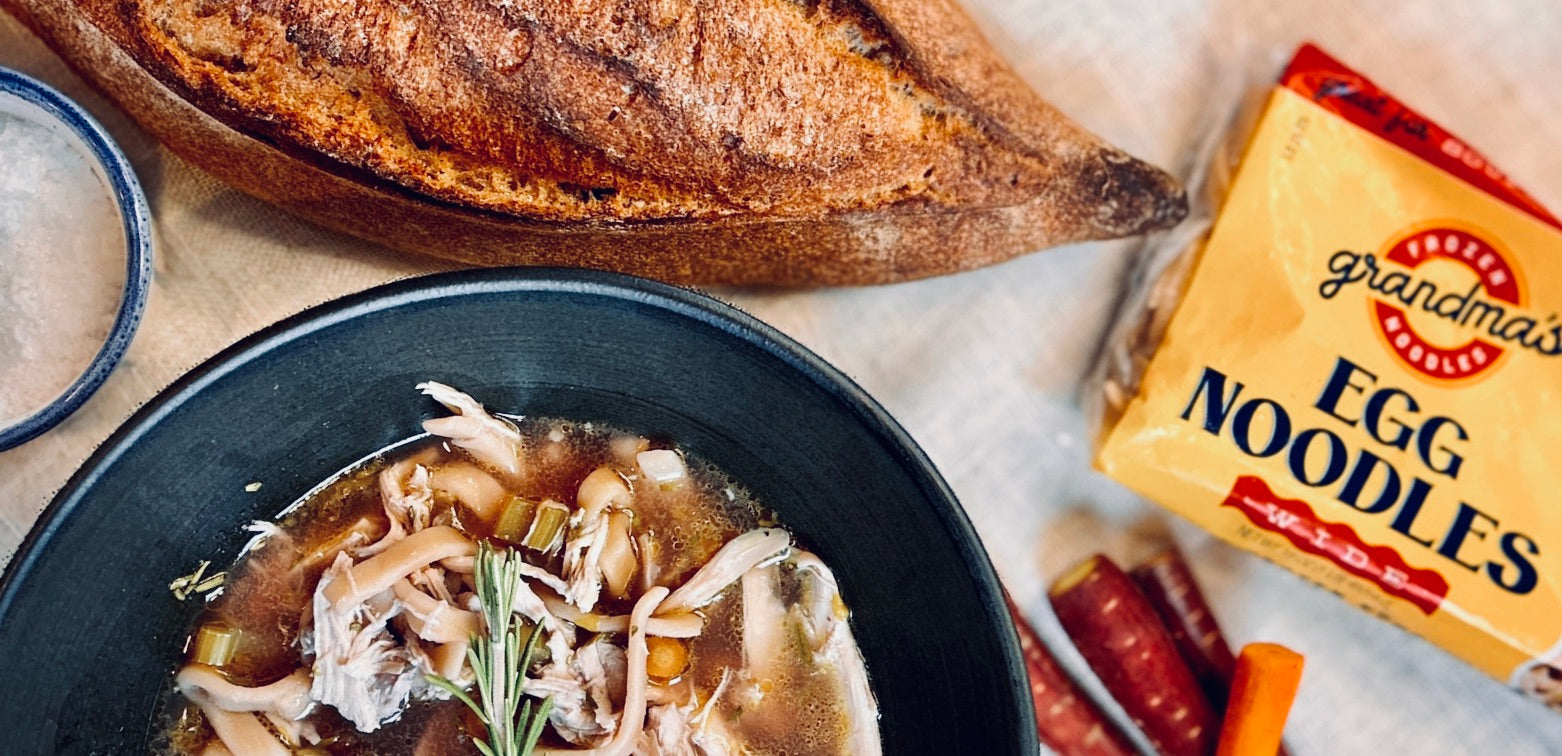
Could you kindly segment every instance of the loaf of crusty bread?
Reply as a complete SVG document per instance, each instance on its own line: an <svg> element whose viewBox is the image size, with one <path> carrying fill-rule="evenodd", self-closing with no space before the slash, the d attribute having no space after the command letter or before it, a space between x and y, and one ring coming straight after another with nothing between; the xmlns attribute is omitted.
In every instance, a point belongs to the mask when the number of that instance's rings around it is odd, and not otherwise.
<svg viewBox="0 0 1562 756"><path fill-rule="evenodd" d="M999 59L952 0L185 0L0 0L78 70L180 155L242 190L325 225L395 247L482 264L558 264L612 269L681 282L798 284L886 282L972 268L1059 243L1131 235L1171 225L1185 214L1185 196L1169 176L1099 141L1042 100Z"/></svg>

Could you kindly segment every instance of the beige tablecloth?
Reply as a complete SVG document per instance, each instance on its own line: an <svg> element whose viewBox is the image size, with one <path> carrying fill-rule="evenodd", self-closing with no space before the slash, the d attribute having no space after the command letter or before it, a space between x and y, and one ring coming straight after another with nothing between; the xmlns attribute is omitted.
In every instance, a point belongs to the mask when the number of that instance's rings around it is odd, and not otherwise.
<svg viewBox="0 0 1562 756"><path fill-rule="evenodd" d="M1089 469L1084 424L1072 397L1108 316L1129 255L1123 243L1062 248L970 274L884 288L786 292L714 291L794 337L843 369L883 403L924 447L962 499L1006 584L1049 639L1059 638L1043 596L1044 580L1089 550L1127 556L1146 533L1168 527L1191 553L1229 634L1239 641L1269 638L1308 653L1307 675L1288 732L1296 753L1562 753L1562 717L1524 700L1418 639L1355 611L1330 594L1173 521ZM1171 167L1179 163L1223 76L1279 65L1299 40L1314 39L1484 151L1553 209L1562 205L1562 5L1546 0L1431 4L1333 0L1261 3L1238 0L966 0L975 18L1028 81L1081 122L1138 155ZM124 363L83 409L59 428L0 457L0 556L15 548L55 489L126 416L184 371L248 333L313 304L390 280L445 269L444 263L389 251L306 224L222 186L168 153L84 85L15 22L0 15L0 62L56 84L98 116L126 149L148 191L159 234L155 282L143 323ZM1064 658L1078 673L1084 666L1070 650Z"/></svg>

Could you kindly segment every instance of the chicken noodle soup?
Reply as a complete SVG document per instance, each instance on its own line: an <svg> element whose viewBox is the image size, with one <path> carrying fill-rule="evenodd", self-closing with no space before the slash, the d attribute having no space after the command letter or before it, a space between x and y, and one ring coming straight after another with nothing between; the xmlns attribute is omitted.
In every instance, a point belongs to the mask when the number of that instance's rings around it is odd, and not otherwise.
<svg viewBox="0 0 1562 756"><path fill-rule="evenodd" d="M525 751L526 735L536 736L538 753L588 752L598 754L879 753L878 711L835 579L827 565L797 544L772 516L723 473L648 439L581 422L497 417L454 388L429 382L418 387L453 413L423 423L430 436L400 445L330 480L295 504L278 522L255 522L256 535L188 636L186 662L174 678L176 701L167 746L174 753L460 753Z"/></svg>

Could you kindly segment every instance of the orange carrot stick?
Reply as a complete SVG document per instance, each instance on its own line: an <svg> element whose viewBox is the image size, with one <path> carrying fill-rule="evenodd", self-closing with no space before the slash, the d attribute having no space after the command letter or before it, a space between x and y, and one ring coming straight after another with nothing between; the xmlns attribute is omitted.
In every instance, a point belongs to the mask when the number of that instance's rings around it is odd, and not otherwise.
<svg viewBox="0 0 1562 756"><path fill-rule="evenodd" d="M1179 550L1172 546L1136 567L1129 574L1159 615L1176 643L1179 651L1199 681L1216 712L1225 712L1235 668L1236 660L1189 566ZM1283 742L1277 756L1290 756Z"/></svg>
<svg viewBox="0 0 1562 756"><path fill-rule="evenodd" d="M1243 647L1237 660L1229 701L1220 735L1217 756L1274 756L1280 747L1283 730L1300 682L1304 661L1302 656L1281 645L1266 643L1254 643Z"/></svg>

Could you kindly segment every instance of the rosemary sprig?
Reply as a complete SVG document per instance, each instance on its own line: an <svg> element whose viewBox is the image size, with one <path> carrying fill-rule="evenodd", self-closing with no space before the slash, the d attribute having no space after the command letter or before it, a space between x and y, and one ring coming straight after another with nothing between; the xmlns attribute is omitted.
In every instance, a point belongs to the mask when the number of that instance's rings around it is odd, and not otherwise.
<svg viewBox="0 0 1562 756"><path fill-rule="evenodd" d="M541 632L540 626L527 630L513 612L513 599L521 581L520 556L509 551L499 551L482 542L478 549L474 571L475 585L486 629L486 636L474 635L466 655L476 678L478 701L445 677L429 676L429 681L465 703L488 728L488 740L474 743L485 756L527 756L535 747L551 709L551 698L523 700L522 683Z"/></svg>

